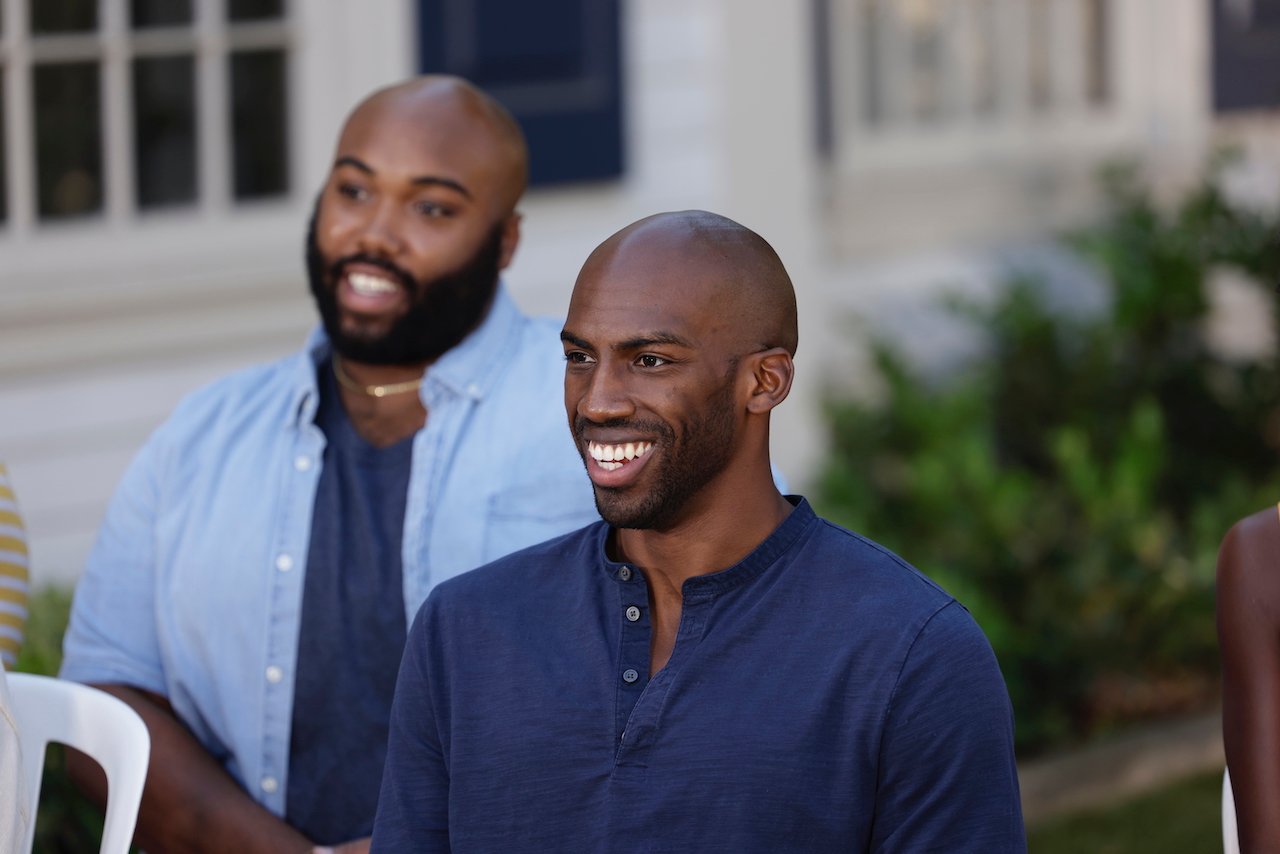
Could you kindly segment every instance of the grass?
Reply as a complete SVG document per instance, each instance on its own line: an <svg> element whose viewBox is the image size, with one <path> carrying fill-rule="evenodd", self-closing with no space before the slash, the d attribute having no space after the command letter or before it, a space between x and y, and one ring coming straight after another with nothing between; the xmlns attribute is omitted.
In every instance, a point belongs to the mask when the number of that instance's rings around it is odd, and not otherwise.
<svg viewBox="0 0 1280 854"><path fill-rule="evenodd" d="M1029 833L1029 851L1033 854L1139 854L1144 851L1165 854L1196 853L1221 851L1221 771L1191 778L1112 807L1059 818L1038 826Z"/></svg>

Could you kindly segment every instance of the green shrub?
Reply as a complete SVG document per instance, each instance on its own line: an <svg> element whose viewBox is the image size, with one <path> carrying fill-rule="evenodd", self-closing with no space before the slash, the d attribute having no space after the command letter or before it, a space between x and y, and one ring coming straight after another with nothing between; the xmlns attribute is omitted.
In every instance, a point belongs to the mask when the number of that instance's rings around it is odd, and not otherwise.
<svg viewBox="0 0 1280 854"><path fill-rule="evenodd" d="M873 341L875 371L885 393L880 401L832 400L827 407L833 450L815 500L825 514L898 550L964 601L992 640L1017 712L1020 747L1033 750L1081 737L1122 717L1167 711L1211 691L1216 672L1213 594L1215 555L1221 537L1234 520L1280 498L1280 466L1276 465L1280 380L1275 359L1242 365L1221 359L1207 347L1202 330L1209 304L1205 278L1214 265L1235 265L1268 288L1280 280L1280 220L1235 207L1219 190L1218 168L1170 213L1155 205L1132 169L1114 168L1106 177L1111 212L1099 226L1071 238L1071 244L1096 264L1110 290L1108 307L1080 318L1051 309L1034 279L1014 280L991 305L951 302L987 336L987 354L940 383L922 377L889 341Z"/></svg>

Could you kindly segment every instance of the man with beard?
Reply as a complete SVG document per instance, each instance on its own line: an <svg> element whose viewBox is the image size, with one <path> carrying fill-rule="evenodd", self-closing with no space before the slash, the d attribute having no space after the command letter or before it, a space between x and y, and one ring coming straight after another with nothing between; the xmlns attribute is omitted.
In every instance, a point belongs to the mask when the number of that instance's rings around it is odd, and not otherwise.
<svg viewBox="0 0 1280 854"><path fill-rule="evenodd" d="M428 77L380 91L357 107L342 129L331 173L317 201L306 244L310 283L324 326L298 355L223 379L186 400L143 448L116 493L76 594L62 676L98 685L132 704L149 724L154 748L136 838L149 851L308 851L314 845L366 849L384 760L388 713L408 620L436 582L596 518L590 488L556 403L564 364L554 325L522 316L498 281L516 249L527 163L524 139L511 116L489 97L458 79ZM81 763L78 775L101 797L102 785Z"/></svg>
<svg viewBox="0 0 1280 854"><path fill-rule="evenodd" d="M793 287L777 255L760 236L721 216L687 211L644 219L611 237L590 256L577 279L564 329L566 410L604 520L440 585L428 598L410 631L392 710L390 742L373 840L373 851L450 851L1005 852L1025 850L1008 697L990 646L968 613L946 593L886 549L819 518L803 498L781 496L770 477L769 414L789 393L798 338Z"/></svg>

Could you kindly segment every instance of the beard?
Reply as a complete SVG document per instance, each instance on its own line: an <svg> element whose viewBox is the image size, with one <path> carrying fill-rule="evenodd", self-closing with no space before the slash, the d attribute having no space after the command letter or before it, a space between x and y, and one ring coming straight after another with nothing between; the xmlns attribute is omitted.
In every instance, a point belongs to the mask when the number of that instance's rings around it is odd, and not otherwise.
<svg viewBox="0 0 1280 854"><path fill-rule="evenodd" d="M643 487L643 481L627 487L593 487L595 503L601 518L616 528L643 529L665 529L675 523L689 501L708 483L728 466L734 450L735 428L734 382L732 369L723 384L708 398L706 409L685 424L679 439L671 425L655 419L616 419L601 423L591 422L581 416L575 417L573 431L585 465L589 467L593 462L587 453L584 432L588 427L620 428L657 438L654 451L661 450L661 456L651 460L642 476L654 481L645 493L630 494Z"/></svg>
<svg viewBox="0 0 1280 854"><path fill-rule="evenodd" d="M309 224L306 242L306 264L310 289L329 339L335 351L344 359L355 362L380 365L414 365L433 361L458 344L482 321L497 289L503 231L502 223L496 223L476 253L456 271L427 280L417 280L408 271L382 258L361 253L346 256L330 262L321 255L316 236L318 202ZM380 334L344 329L337 299L337 284L344 266L356 262L380 267L404 288L410 296L409 308Z"/></svg>

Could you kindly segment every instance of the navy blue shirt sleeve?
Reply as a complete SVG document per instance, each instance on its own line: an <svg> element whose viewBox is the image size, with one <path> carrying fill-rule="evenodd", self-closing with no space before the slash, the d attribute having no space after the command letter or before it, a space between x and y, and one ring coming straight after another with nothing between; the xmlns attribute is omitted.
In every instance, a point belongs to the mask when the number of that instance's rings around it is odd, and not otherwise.
<svg viewBox="0 0 1280 854"><path fill-rule="evenodd" d="M388 756L385 764L370 852L449 852L448 811L449 779L438 730L427 661L429 612L432 601L430 597L417 616L410 630L401 665L391 712Z"/></svg>
<svg viewBox="0 0 1280 854"><path fill-rule="evenodd" d="M987 639L964 608L952 600L925 625L910 648L887 712L881 751L881 770L870 850L879 854L894 852L1022 852L1026 850L1013 745L1012 713L998 665Z"/></svg>

